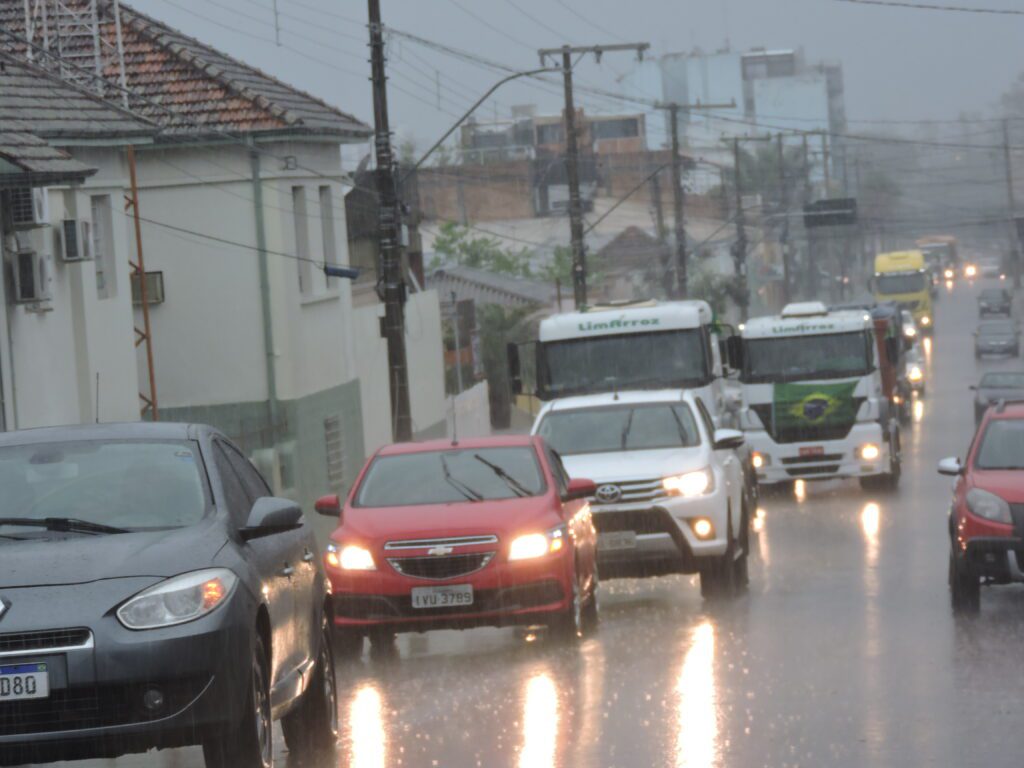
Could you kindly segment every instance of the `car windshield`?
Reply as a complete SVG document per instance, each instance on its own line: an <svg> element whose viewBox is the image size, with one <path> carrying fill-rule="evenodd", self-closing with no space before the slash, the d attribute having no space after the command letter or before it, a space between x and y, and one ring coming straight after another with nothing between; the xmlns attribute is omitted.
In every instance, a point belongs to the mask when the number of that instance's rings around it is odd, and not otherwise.
<svg viewBox="0 0 1024 768"><path fill-rule="evenodd" d="M651 450L696 446L700 444L700 435L691 409L686 403L664 404L627 405L578 410L552 411L539 423L538 432L562 456L592 453Z"/></svg>
<svg viewBox="0 0 1024 768"><path fill-rule="evenodd" d="M1004 322L992 322L984 323L979 326L979 334L983 336L998 336L1013 335L1015 332L1015 327L1012 321L1006 321Z"/></svg>
<svg viewBox="0 0 1024 768"><path fill-rule="evenodd" d="M682 330L652 333L616 335L547 343L541 347L540 388L547 399L568 395L641 388L645 389L701 385L707 381L710 369L702 330Z"/></svg>
<svg viewBox="0 0 1024 768"><path fill-rule="evenodd" d="M979 296L980 300L993 301L1001 301L1008 298L1003 291L996 289L986 289L981 292Z"/></svg>
<svg viewBox="0 0 1024 768"><path fill-rule="evenodd" d="M861 376L872 369L872 341L870 335L862 332L747 340L745 346L745 361L744 380L752 383L756 382L838 378Z"/></svg>
<svg viewBox="0 0 1024 768"><path fill-rule="evenodd" d="M390 507L446 504L500 500L541 495L547 489L534 447L514 447L439 450L380 456L373 460L355 496L355 504L359 507Z"/></svg>
<svg viewBox="0 0 1024 768"><path fill-rule="evenodd" d="M924 273L916 272L903 274L882 274L876 275L877 292L884 295L893 295L915 293L925 290L926 280Z"/></svg>
<svg viewBox="0 0 1024 768"><path fill-rule="evenodd" d="M997 389L1001 388L1010 389L1024 388L1024 372L991 372L983 376L980 383L980 388Z"/></svg>
<svg viewBox="0 0 1024 768"><path fill-rule="evenodd" d="M65 518L124 529L135 530L180 528L196 523L205 515L208 506L199 450L194 442L81 441L77 442L55 442L0 448L0 518L42 521L52 518Z"/></svg>
<svg viewBox="0 0 1024 768"><path fill-rule="evenodd" d="M993 419L988 425L980 443L975 460L975 468L985 470L1024 470L1024 420L1010 419Z"/></svg>

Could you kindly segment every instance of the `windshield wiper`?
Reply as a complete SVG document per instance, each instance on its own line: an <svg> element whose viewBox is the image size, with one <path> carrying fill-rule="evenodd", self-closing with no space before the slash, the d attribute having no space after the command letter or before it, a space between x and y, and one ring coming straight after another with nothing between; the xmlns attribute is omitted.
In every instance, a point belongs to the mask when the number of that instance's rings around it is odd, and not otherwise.
<svg viewBox="0 0 1024 768"><path fill-rule="evenodd" d="M621 435L620 444L621 450L626 450L629 432L631 428L633 417L635 413L635 409L631 409L626 423L623 428Z"/></svg>
<svg viewBox="0 0 1024 768"><path fill-rule="evenodd" d="M474 502L480 502L484 499L481 494L452 476L446 457L441 455L440 460L444 473L444 478L451 486L457 490L468 500Z"/></svg>
<svg viewBox="0 0 1024 768"><path fill-rule="evenodd" d="M489 468L520 498L529 496L530 492L518 481L513 477L503 468L488 461L478 454L474 454L474 458Z"/></svg>
<svg viewBox="0 0 1024 768"><path fill-rule="evenodd" d="M130 533L130 530L88 521L71 518L12 518L0 518L0 526L11 526L43 528L49 531L57 532L91 534L96 535L109 535Z"/></svg>

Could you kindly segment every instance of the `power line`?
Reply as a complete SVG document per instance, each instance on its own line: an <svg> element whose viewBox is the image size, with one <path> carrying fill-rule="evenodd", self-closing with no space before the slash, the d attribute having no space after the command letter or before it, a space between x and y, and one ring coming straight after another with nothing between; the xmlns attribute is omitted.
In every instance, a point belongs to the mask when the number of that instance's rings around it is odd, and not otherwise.
<svg viewBox="0 0 1024 768"><path fill-rule="evenodd" d="M900 2L896 0L834 0L838 2L866 5L903 8L918 10L938 11L964 13L996 15L1024 15L1024 10L1010 9L979 8L922 3Z"/></svg>

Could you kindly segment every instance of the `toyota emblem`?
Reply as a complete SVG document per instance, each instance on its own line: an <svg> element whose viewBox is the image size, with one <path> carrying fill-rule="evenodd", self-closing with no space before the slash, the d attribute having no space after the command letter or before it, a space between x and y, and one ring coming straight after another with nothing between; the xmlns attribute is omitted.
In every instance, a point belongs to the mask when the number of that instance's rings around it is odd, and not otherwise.
<svg viewBox="0 0 1024 768"><path fill-rule="evenodd" d="M622 497L622 490L619 486L611 484L599 486L596 492L596 498L599 503L614 503L620 501Z"/></svg>

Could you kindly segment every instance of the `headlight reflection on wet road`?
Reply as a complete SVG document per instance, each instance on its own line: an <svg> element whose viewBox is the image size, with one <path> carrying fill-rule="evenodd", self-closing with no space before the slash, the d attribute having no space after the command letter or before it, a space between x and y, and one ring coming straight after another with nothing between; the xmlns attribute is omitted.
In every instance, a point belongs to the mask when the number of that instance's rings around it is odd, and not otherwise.
<svg viewBox="0 0 1024 768"><path fill-rule="evenodd" d="M352 768L384 768L388 765L387 758L387 738L384 720L384 703L380 692L376 685L371 683L362 687L352 700L349 711L349 724L352 762Z"/></svg>
<svg viewBox="0 0 1024 768"><path fill-rule="evenodd" d="M715 652L715 631L711 622L705 622L694 630L691 645L686 654L676 687L678 699L678 714L676 750L676 768L709 768L716 764L719 756L718 705L714 670Z"/></svg>
<svg viewBox="0 0 1024 768"><path fill-rule="evenodd" d="M553 768L556 764L559 717L559 707L558 692L554 682L548 673L540 673L530 678L526 684L525 691L523 718L524 740L518 763L521 768Z"/></svg>

